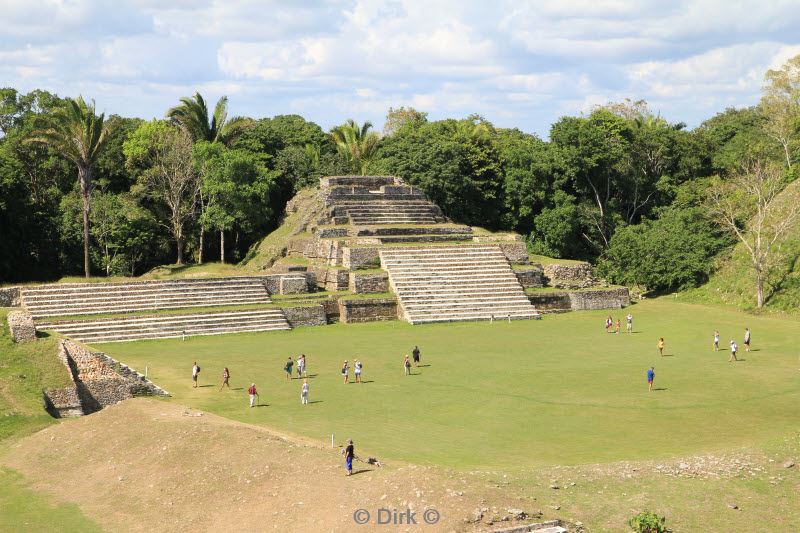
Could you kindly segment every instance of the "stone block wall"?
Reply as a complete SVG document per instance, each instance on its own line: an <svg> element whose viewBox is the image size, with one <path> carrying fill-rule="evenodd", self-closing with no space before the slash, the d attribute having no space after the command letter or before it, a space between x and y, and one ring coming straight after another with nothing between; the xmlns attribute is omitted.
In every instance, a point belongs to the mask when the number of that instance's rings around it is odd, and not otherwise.
<svg viewBox="0 0 800 533"><path fill-rule="evenodd" d="M347 228L321 228L318 234L318 238L339 238L348 236L348 232Z"/></svg>
<svg viewBox="0 0 800 533"><path fill-rule="evenodd" d="M630 296L628 288L625 287L615 288L579 291L569 291L569 296L571 304L571 309L576 310L620 309L630 304Z"/></svg>
<svg viewBox="0 0 800 533"><path fill-rule="evenodd" d="M521 270L513 270L516 276L523 288L539 288L544 286L543 278L543 272L540 267Z"/></svg>
<svg viewBox="0 0 800 533"><path fill-rule="evenodd" d="M67 387L56 389L48 389L43 392L45 408L54 418L64 418L75 417L84 415L83 408L77 386L74 384Z"/></svg>
<svg viewBox="0 0 800 533"><path fill-rule="evenodd" d="M340 299L339 302L340 321L344 323L356 323L389 320L394 320L398 318L398 308L396 299L358 299L352 300Z"/></svg>
<svg viewBox="0 0 800 533"><path fill-rule="evenodd" d="M24 311L15 310L8 313L7 320L9 326L11 339L16 343L34 341L36 338L36 329L31 315Z"/></svg>
<svg viewBox="0 0 800 533"><path fill-rule="evenodd" d="M309 271L314 277L314 286L322 290L335 291L347 290L349 282L349 271L335 268L329 268L309 267Z"/></svg>
<svg viewBox="0 0 800 533"><path fill-rule="evenodd" d="M308 283L306 275L301 276L281 277L279 285L279 294L299 294L308 292Z"/></svg>
<svg viewBox="0 0 800 533"><path fill-rule="evenodd" d="M2 287L0 290L0 307L18 307L21 305L20 294L20 287Z"/></svg>
<svg viewBox="0 0 800 533"><path fill-rule="evenodd" d="M542 292L544 293L527 294L528 298L536 310L541 313L548 313L567 312L572 310L571 306L572 302L567 292Z"/></svg>
<svg viewBox="0 0 800 533"><path fill-rule="evenodd" d="M362 268L374 268L380 265L378 250L377 248L357 248L345 247L342 256L342 265L346 268L353 270Z"/></svg>
<svg viewBox="0 0 800 533"><path fill-rule="evenodd" d="M321 305L298 306L281 308L292 328L308 326L318 326L327 324L328 322L324 306L320 304Z"/></svg>
<svg viewBox="0 0 800 533"><path fill-rule="evenodd" d="M356 272L349 272L349 290L355 294L389 292L389 281L387 272L367 274L363 274Z"/></svg>
<svg viewBox="0 0 800 533"><path fill-rule="evenodd" d="M567 264L550 264L543 267L547 285L560 288L570 289L585 288L593 286L596 282L593 273L591 265L587 262L578 262Z"/></svg>
<svg viewBox="0 0 800 533"><path fill-rule="evenodd" d="M270 294L284 294L281 290L284 278L294 279L298 281L286 282L295 287L302 293L308 292L309 281L313 287L316 283L316 279L311 279L312 275L307 272L294 272L292 273L277 274L261 276L261 277L267 290ZM304 291L299 289L305 282L305 287ZM304 281L299 281L301 277Z"/></svg>

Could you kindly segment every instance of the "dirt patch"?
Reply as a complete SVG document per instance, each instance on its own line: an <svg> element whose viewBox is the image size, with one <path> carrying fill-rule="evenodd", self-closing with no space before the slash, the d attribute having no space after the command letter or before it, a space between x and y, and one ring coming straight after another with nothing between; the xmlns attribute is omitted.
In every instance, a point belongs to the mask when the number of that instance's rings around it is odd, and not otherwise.
<svg viewBox="0 0 800 533"><path fill-rule="evenodd" d="M481 527L473 522L476 509L498 509L500 515L508 514L506 509L524 508L522 502L492 487L478 488L468 474L393 462L380 468L356 462L356 476L345 477L340 451L313 442L282 436L268 430L188 409L180 405L142 398L124 402L82 419L65 421L20 441L12 447L2 462L23 474L35 490L45 492L59 502L76 502L86 515L111 531L183 531L187 530L318 531L386 530L384 525L355 526L353 512L362 508L370 511L373 523L379 508L416 511L417 526L399 528L410 531L473 531ZM423 511L434 508L442 518L434 527L423 523Z"/></svg>

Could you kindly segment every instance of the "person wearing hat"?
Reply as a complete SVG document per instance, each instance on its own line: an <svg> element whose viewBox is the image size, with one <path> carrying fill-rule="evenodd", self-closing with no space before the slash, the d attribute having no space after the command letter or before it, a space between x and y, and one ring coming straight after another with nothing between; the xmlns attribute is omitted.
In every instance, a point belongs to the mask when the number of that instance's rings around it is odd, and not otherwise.
<svg viewBox="0 0 800 533"><path fill-rule="evenodd" d="M349 365L347 360L345 360L342 367L341 372L341 373L343 377L343 383L347 384L349 381Z"/></svg>
<svg viewBox="0 0 800 533"><path fill-rule="evenodd" d="M354 449L353 440L349 438L348 444L345 450L346 468L347 474L345 475L350 476L352 473L352 464L354 457Z"/></svg>
<svg viewBox="0 0 800 533"><path fill-rule="evenodd" d="M735 361L738 361L736 354L737 354L738 347L735 341L731 339L730 343L731 357L730 355L729 362Z"/></svg>
<svg viewBox="0 0 800 533"><path fill-rule="evenodd" d="M257 397L259 396L256 388L254 383L251 383L251 385L248 389L249 398L250 402L250 406L252 409L255 405L256 396Z"/></svg>

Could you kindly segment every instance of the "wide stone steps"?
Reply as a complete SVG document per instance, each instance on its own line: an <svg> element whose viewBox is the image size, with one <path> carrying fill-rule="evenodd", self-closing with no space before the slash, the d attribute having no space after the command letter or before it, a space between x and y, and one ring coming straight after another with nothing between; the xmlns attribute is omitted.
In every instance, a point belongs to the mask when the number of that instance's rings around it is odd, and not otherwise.
<svg viewBox="0 0 800 533"><path fill-rule="evenodd" d="M56 331L80 342L119 342L149 339L176 338L187 336L211 335L251 331L287 330L291 329L282 311L278 309L202 313L174 315L158 315L98 320L47 322L37 323L37 329Z"/></svg>
<svg viewBox="0 0 800 533"><path fill-rule="evenodd" d="M151 310L262 303L270 303L271 299L261 278L234 277L225 279L152 281L121 283L94 283L36 286L22 290L22 302L34 318L105 313L128 313Z"/></svg>
<svg viewBox="0 0 800 533"><path fill-rule="evenodd" d="M391 248L380 251L382 267L388 272L391 285L397 296L406 319L413 324L449 321L538 318L538 314L526 296L502 250L496 245L466 245L462 246L446 246Z"/></svg>
<svg viewBox="0 0 800 533"><path fill-rule="evenodd" d="M470 234L465 234L461 235L453 234L444 234L426 235L423 234L419 235L382 236L377 237L382 244L406 243L415 242L437 242L460 241L472 241L474 237Z"/></svg>

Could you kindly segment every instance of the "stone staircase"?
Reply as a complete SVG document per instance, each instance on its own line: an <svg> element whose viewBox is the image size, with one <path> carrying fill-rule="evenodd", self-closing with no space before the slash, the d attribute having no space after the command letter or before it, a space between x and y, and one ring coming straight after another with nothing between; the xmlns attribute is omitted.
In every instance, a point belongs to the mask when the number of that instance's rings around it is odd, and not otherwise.
<svg viewBox="0 0 800 533"><path fill-rule="evenodd" d="M426 201L387 201L376 198L371 201L349 201L345 203L339 203L331 210L331 217L335 220L347 219L352 224L357 226L395 224L433 224L447 222L446 218L439 207Z"/></svg>
<svg viewBox="0 0 800 533"><path fill-rule="evenodd" d="M262 279L255 277L231 277L225 278L194 280L157 280L116 283L77 283L44 285L22 288L21 293L22 303L34 319L58 316L112 313L128 313L152 310L248 304L270 303L271 299Z"/></svg>
<svg viewBox="0 0 800 533"><path fill-rule="evenodd" d="M37 321L37 329L55 331L75 340L86 343L122 342L149 339L160 339L247 332L252 332L291 329L283 312L279 309L257 309L253 310L181 314L120 317L92 320L64 321Z"/></svg>
<svg viewBox="0 0 800 533"><path fill-rule="evenodd" d="M55 284L26 287L21 290L21 302L33 318L37 329L55 331L75 340L90 343L126 341L291 329L282 310L268 308L242 309L243 304L251 306L272 303L264 278L254 276L205 279L155 280L124 282ZM229 307L224 310L193 310L194 307ZM172 310L171 314L157 314L153 311ZM83 317L101 314L115 315L110 317Z"/></svg>
<svg viewBox="0 0 800 533"><path fill-rule="evenodd" d="M388 272L390 282L407 320L413 324L453 321L501 319L529 319L540 317L526 296L502 250L496 245L462 245L456 246L407 247L385 248L379 251L382 267Z"/></svg>

